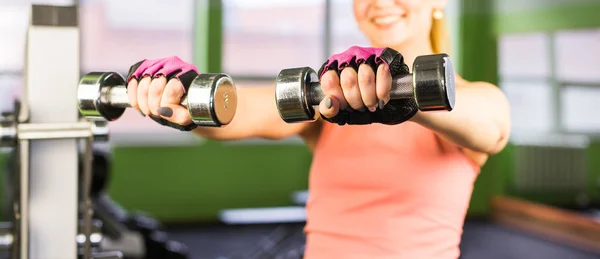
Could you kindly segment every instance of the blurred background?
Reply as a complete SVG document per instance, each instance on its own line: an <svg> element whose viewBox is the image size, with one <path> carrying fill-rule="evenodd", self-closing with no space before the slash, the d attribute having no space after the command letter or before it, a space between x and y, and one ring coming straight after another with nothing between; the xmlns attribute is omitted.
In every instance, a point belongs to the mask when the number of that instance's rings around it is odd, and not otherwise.
<svg viewBox="0 0 600 259"><path fill-rule="evenodd" d="M502 88L511 103L512 114L512 137L505 150L487 161L476 183L469 210L462 247L465 258L489 258L489 249L496 249L506 258L599 258L600 246L600 226L588 225L600 220L600 119L595 113L600 97L600 0L449 0L446 16L450 25L453 48L451 56L458 73L468 80L492 82ZM197 65L200 71L229 73L239 88L271 84L280 70L287 67L308 66L318 69L327 57L352 45L369 45L354 23L351 0L219 0L80 0L81 56L81 74L96 71L115 71L125 75L130 65L140 60L174 55ZM238 249L250 249L257 239L272 228L224 227L224 232L210 224L223 224L222 212L227 209L288 207L300 204L293 194L306 189L311 156L309 150L296 138L279 141L250 140L222 143L167 129L129 110L121 119L111 124L111 142L97 147L110 153L110 181L107 193L127 210L142 211L181 232L181 238L198 247L197 258L209 258ZM12 109L12 99L20 97L23 81L26 34L30 4L68 4L74 1L46 0L0 0L0 110ZM553 233L567 224L555 217L555 221L545 224L551 231L535 231L526 226L558 211L573 213L570 219L578 218L587 225L582 230L569 225L576 238ZM533 207L528 213L518 211L521 201ZM513 211L526 215L517 220L508 216ZM0 155L0 168L4 167L8 154ZM210 235L227 237L229 241L215 241ZM586 242L574 241L583 236L589 237ZM194 228L180 226L194 223Z"/></svg>

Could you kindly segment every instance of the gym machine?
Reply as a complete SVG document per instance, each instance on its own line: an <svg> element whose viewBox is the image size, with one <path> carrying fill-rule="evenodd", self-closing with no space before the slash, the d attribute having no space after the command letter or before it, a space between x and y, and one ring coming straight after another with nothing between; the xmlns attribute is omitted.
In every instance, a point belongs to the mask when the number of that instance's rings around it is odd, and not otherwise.
<svg viewBox="0 0 600 259"><path fill-rule="evenodd" d="M13 111L3 113L0 117L0 147L12 148L10 167L7 173L9 195L10 221L0 224L0 253L11 259L54 259L187 258L184 245L170 241L158 222L141 214L128 214L107 196L104 191L108 180L108 156L93 151L94 141L108 141L108 122L118 119L129 106L123 77L115 73L89 73L80 80L78 10L76 6L31 5L30 20L27 33L25 83L21 100L15 101ZM234 116L236 108L236 92L232 79L223 74L204 74L195 79L182 105L187 107L195 123L200 126L218 127L228 124Z"/></svg>

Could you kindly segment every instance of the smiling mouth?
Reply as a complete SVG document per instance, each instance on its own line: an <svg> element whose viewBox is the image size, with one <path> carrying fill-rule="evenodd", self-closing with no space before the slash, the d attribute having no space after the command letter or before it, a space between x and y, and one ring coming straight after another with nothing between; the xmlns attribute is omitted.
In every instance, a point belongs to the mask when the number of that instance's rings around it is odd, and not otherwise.
<svg viewBox="0 0 600 259"><path fill-rule="evenodd" d="M403 16L399 15L390 15L388 16L383 16L371 19L371 22L375 25L381 27L386 27L391 25L401 20Z"/></svg>

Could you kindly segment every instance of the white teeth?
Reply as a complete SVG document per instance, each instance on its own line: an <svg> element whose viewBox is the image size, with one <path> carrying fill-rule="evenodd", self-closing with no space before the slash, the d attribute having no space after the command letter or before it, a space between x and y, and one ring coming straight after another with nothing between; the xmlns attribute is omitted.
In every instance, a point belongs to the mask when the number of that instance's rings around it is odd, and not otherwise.
<svg viewBox="0 0 600 259"><path fill-rule="evenodd" d="M373 20L374 23L380 25L385 25L393 23L401 19L400 18L399 16L384 16L386 17L377 18Z"/></svg>

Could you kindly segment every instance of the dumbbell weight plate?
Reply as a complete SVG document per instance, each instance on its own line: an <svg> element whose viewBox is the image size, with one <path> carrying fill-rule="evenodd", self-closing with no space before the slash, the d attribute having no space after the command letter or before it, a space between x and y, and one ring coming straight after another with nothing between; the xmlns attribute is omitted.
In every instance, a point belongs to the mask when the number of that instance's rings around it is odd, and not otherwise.
<svg viewBox="0 0 600 259"><path fill-rule="evenodd" d="M319 82L318 74L313 69L306 67L302 68L284 69L278 75L276 81L276 89L275 98L277 108L281 118L285 121L289 123L307 121L313 121L317 119L318 115L315 110L308 97L310 90L309 88Z"/></svg>
<svg viewBox="0 0 600 259"><path fill-rule="evenodd" d="M413 84L415 87L415 97L420 111L430 111L445 110L449 111L453 110L455 103L455 76L452 62L447 54L428 55L418 56L413 63Z"/></svg>
<svg viewBox="0 0 600 259"><path fill-rule="evenodd" d="M81 114L86 117L92 119L105 119L109 121L113 121L121 117L126 108L109 105L106 99L109 94L108 91L111 87L125 85L125 79L117 73L98 73L94 72L86 75L80 80L78 91L78 106ZM124 98L128 98L125 94Z"/></svg>
<svg viewBox="0 0 600 259"><path fill-rule="evenodd" d="M229 124L235 114L237 106L237 98L236 89L232 79L228 75L222 74L200 74L194 79L189 88L185 97L180 104L186 107L194 123L200 126L220 126ZM127 92L125 79L117 73L111 72L93 72L85 75L80 81L78 89L78 104L80 112L83 116L93 120L104 120L113 121L121 117L127 107L130 107Z"/></svg>

